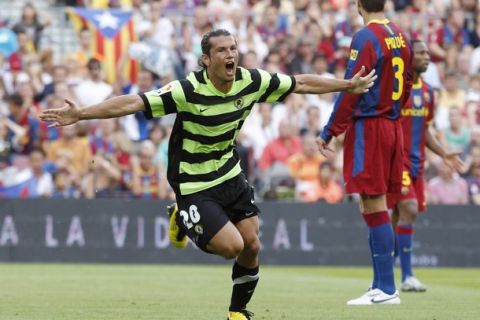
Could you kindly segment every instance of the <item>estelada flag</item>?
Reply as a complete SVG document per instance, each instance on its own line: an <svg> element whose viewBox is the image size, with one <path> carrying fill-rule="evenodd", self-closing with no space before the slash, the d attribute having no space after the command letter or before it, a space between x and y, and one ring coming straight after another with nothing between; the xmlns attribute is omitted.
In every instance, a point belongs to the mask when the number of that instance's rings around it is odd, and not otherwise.
<svg viewBox="0 0 480 320"><path fill-rule="evenodd" d="M90 9L74 7L68 7L67 12L76 31L80 32L83 28L88 27L92 33L92 56L100 58L105 72L107 81L113 83L117 78L117 66L123 55L127 53L129 43L136 41L136 36L134 30L134 25L131 11L126 11L110 9ZM136 83L137 63L133 60L129 58L123 69L124 77L128 78L132 83Z"/></svg>

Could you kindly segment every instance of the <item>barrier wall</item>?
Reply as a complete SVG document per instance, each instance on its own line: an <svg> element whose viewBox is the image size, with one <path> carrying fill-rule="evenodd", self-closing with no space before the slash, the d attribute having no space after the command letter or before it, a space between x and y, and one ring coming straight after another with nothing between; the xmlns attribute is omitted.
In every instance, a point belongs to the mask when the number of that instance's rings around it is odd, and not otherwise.
<svg viewBox="0 0 480 320"><path fill-rule="evenodd" d="M67 262L158 263L213 263L224 262L221 258L204 253L190 245L181 251L169 243L167 235L168 221L165 211L167 203L158 201L116 200L0 200L0 261L19 262ZM259 205L262 210L261 218L262 264L353 265L369 265L367 230L355 204L328 205L321 204L264 203ZM427 214L421 215L418 220L414 243L413 264L424 266L480 266L480 208L472 206L430 206Z"/></svg>

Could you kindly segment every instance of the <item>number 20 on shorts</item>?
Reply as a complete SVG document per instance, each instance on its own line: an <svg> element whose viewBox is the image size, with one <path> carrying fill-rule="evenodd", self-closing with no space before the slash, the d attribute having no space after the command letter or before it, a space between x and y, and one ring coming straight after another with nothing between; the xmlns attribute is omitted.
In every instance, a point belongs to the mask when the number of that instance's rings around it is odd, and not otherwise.
<svg viewBox="0 0 480 320"><path fill-rule="evenodd" d="M192 228L194 224L198 223L200 220L200 214L196 205L191 205L189 208L188 212L182 209L179 213L182 218L183 218L183 222L185 226L188 230Z"/></svg>

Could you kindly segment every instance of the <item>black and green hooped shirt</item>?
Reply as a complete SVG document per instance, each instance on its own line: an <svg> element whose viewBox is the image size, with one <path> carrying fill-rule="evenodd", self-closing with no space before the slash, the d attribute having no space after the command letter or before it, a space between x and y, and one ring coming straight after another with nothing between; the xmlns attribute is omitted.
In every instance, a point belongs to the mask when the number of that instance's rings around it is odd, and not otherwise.
<svg viewBox="0 0 480 320"><path fill-rule="evenodd" d="M186 195L198 192L213 187L238 175L241 171L238 154L235 149L235 139L245 120L255 103L281 101L294 90L296 82L294 77L281 74L272 74L260 69L246 69L238 67L236 71L235 80L231 90L227 93L223 93L217 90L208 78L206 71L191 72L186 79L173 81L160 89L141 94L146 109L145 113L147 118L158 117L176 112L177 116L170 139L169 146L168 180L175 192L181 195Z"/></svg>

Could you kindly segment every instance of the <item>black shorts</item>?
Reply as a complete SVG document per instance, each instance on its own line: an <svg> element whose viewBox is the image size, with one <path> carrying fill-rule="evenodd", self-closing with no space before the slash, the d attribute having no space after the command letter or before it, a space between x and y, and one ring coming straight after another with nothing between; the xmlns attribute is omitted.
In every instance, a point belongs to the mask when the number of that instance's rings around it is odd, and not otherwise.
<svg viewBox="0 0 480 320"><path fill-rule="evenodd" d="M177 224L198 247L204 251L210 253L206 247L208 243L220 230L225 225L230 221L234 224L244 219L255 216L260 212L259 208L255 205L253 188L251 187L243 174L239 175L216 186L190 195L177 195L176 197L179 213L177 216Z"/></svg>

